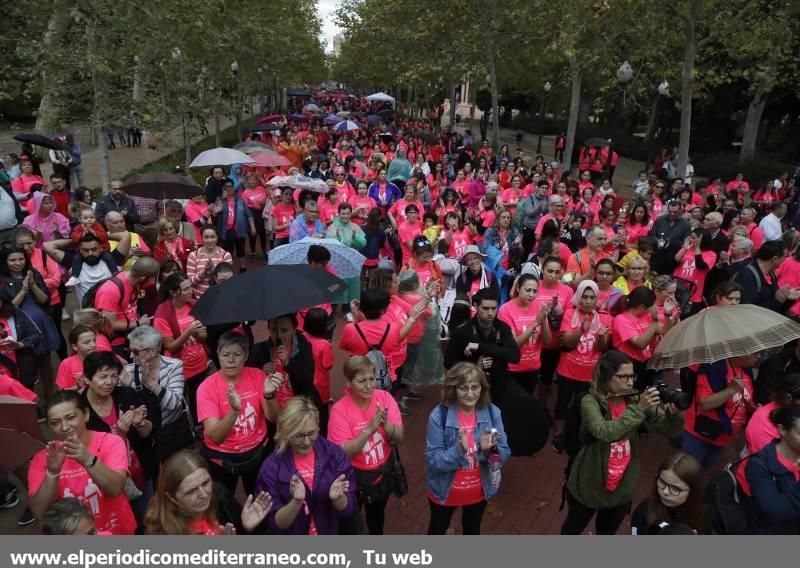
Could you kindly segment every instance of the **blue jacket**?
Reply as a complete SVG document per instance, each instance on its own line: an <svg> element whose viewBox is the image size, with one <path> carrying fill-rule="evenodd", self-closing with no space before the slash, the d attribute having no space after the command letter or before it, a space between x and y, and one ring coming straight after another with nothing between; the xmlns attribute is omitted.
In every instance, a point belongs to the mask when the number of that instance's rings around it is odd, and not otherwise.
<svg viewBox="0 0 800 568"><path fill-rule="evenodd" d="M289 242L294 242L302 239L306 237L311 237L315 233L325 236L327 230L324 224L318 218L315 222L313 231L309 231L304 214L300 213L291 224L289 228Z"/></svg>
<svg viewBox="0 0 800 568"><path fill-rule="evenodd" d="M314 443L315 458L314 485L313 489L306 486L306 501L310 515L314 518L318 534L323 535L336 535L338 527L338 519L351 515L356 509L356 481L350 460L339 446L320 436ZM292 476L298 474L291 449L287 448L283 453L273 452L262 464L255 486L255 495L265 490L271 495L273 504L267 519L270 530L277 534L307 535L310 525L310 518L303 507L298 513L294 521L288 528L281 530L275 525L275 514L293 499L289 489ZM350 486L347 492L348 503L344 510L336 511L329 498L329 492L331 485L340 474L344 474Z"/></svg>
<svg viewBox="0 0 800 568"><path fill-rule="evenodd" d="M745 473L751 489L751 497L746 499L751 534L800 534L800 482L796 481L792 473L778 461L775 442L773 441L748 459L745 468Z"/></svg>
<svg viewBox="0 0 800 568"><path fill-rule="evenodd" d="M378 207L383 208L386 210L397 201L402 198L403 195L399 188L393 183L387 181L386 194L386 201L381 201L379 197L380 187L378 182L373 182L369 187L368 192L368 196L374 199Z"/></svg>
<svg viewBox="0 0 800 568"><path fill-rule="evenodd" d="M429 418L426 439L427 487L431 494L442 504L446 502L457 471L468 465L468 460L461 452L459 444L460 429L458 420L457 409L455 405L447 407L446 424L441 423L441 405L436 405ZM488 407L476 409L477 419L474 434L476 445L478 449L477 455L484 494L488 501L497 493L489 486L489 477L488 454L480 451L480 437L484 431L494 428L499 432L498 448L502 463L506 463L511 454L504 429L500 410L492 403Z"/></svg>
<svg viewBox="0 0 800 568"><path fill-rule="evenodd" d="M249 222L252 218L252 214L246 205L245 201L241 199L237 193L234 199L234 221L233 230L236 234L238 238L247 238L249 227ZM227 228L228 208L226 203L223 203L222 211L216 217L216 224L220 240L225 240L227 233Z"/></svg>

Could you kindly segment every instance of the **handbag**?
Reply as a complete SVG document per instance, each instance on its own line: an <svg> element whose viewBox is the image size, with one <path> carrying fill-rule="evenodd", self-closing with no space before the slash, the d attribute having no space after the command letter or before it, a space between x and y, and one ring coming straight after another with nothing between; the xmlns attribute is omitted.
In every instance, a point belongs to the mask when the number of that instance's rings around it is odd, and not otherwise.
<svg viewBox="0 0 800 568"><path fill-rule="evenodd" d="M201 455L221 466L228 473L235 476L240 475L260 466L263 460L264 446L263 439L257 446L243 453L237 454L222 452L208 448L204 443L201 449Z"/></svg>
<svg viewBox="0 0 800 568"><path fill-rule="evenodd" d="M180 414L176 420L167 424L162 423L155 436L156 440L155 450L157 459L162 462L178 451L189 447L194 444L195 438L191 420L185 400L182 400ZM134 379L137 391L143 389L140 379L139 369L136 365L134 368Z"/></svg>
<svg viewBox="0 0 800 568"><path fill-rule="evenodd" d="M391 446L392 452L388 461L390 474L389 475L392 485L392 492L396 497L400 498L408 494L408 482L404 467L401 461L399 454L398 446L394 444Z"/></svg>

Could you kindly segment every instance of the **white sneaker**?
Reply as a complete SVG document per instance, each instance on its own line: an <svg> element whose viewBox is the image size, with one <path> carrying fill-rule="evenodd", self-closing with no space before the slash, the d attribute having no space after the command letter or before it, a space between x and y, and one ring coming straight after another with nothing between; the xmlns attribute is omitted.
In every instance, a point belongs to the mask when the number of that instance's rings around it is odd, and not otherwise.
<svg viewBox="0 0 800 568"><path fill-rule="evenodd" d="M71 276L65 284L66 287L72 287L76 286L80 283L80 279L74 276Z"/></svg>

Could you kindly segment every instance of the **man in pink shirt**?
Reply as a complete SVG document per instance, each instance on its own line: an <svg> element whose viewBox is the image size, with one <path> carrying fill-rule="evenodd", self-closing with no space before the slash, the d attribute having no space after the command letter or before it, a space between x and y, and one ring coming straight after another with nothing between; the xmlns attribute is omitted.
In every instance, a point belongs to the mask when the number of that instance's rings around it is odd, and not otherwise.
<svg viewBox="0 0 800 568"><path fill-rule="evenodd" d="M402 254L402 261L404 265L410 261L413 255L413 242L414 238L422 234L423 226L419 219L419 210L418 206L414 204L410 204L405 208L406 220L399 224L397 231L401 246Z"/></svg>
<svg viewBox="0 0 800 568"><path fill-rule="evenodd" d="M535 234L537 241L541 239L542 232L546 223L552 220L557 226L560 234L563 222L565 218L565 207L562 197L554 194L549 197L549 212L541 217L535 229Z"/></svg>
<svg viewBox="0 0 800 568"><path fill-rule="evenodd" d="M740 214L740 223L748 229L748 237L753 243L754 252L760 249L764 241L764 233L755 221L756 213L754 209L750 207L744 207Z"/></svg>

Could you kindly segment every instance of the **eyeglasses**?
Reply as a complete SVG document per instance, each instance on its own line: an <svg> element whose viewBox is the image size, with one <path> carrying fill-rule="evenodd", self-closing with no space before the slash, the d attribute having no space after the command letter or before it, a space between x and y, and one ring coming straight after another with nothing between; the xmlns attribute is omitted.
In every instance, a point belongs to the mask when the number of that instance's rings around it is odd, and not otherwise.
<svg viewBox="0 0 800 568"><path fill-rule="evenodd" d="M153 348L148 348L136 349L132 348L131 347L130 352L132 356L139 356L147 352L152 351L155 349Z"/></svg>
<svg viewBox="0 0 800 568"><path fill-rule="evenodd" d="M635 374L614 374L613 377L623 382L632 382L635 380L636 376Z"/></svg>
<svg viewBox="0 0 800 568"><path fill-rule="evenodd" d="M291 436L290 438L291 442L300 443L304 442L306 438L310 441L315 441L320 433L319 429L316 429L309 432L301 433L297 433Z"/></svg>
<svg viewBox="0 0 800 568"><path fill-rule="evenodd" d="M457 391L462 394L467 394L471 392L480 393L483 388L479 385L460 385L456 387Z"/></svg>
<svg viewBox="0 0 800 568"><path fill-rule="evenodd" d="M662 492L666 489L671 496L677 496L684 492L690 491L690 488L686 488L682 487L672 484L668 483L659 476L661 475L656 475L656 482L658 490Z"/></svg>

